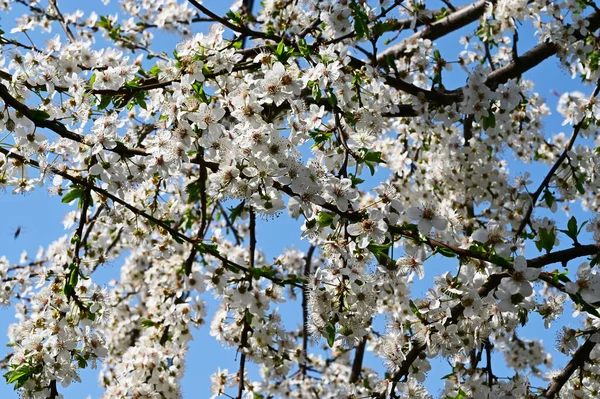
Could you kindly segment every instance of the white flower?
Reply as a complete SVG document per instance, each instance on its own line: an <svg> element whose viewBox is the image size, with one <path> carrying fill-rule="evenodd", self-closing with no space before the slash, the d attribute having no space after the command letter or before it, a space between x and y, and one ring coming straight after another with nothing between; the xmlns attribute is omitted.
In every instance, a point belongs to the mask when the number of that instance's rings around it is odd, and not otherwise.
<svg viewBox="0 0 600 399"><path fill-rule="evenodd" d="M191 121L196 122L199 129L208 130L212 139L217 139L222 132L222 125L217 122L225 115L225 110L222 108L214 108L210 109L206 103L201 103L197 111L188 114Z"/></svg>
<svg viewBox="0 0 600 399"><path fill-rule="evenodd" d="M524 297L530 297L533 293L533 289L531 281L536 280L540 273L540 269L527 267L527 260L522 256L517 256L514 261L513 270L510 277L502 278L501 286L512 295L520 294Z"/></svg>
<svg viewBox="0 0 600 399"><path fill-rule="evenodd" d="M383 242L385 238L385 234L387 231L387 226L380 211L376 210L371 210L368 217L360 222L355 223L348 226L347 230L349 234L358 238L360 248L366 248L371 241L379 244Z"/></svg>
<svg viewBox="0 0 600 399"><path fill-rule="evenodd" d="M328 201L333 201L341 212L345 212L348 210L348 206L354 202L359 197L358 191L352 187L352 180L345 178L339 179L332 178L330 182L326 186L324 196Z"/></svg>
<svg viewBox="0 0 600 399"><path fill-rule="evenodd" d="M419 232L424 235L430 234L432 226L438 230L445 230L448 224L448 221L437 214L437 208L434 206L429 204L421 207L413 207L409 208L405 211L407 216L413 221L416 221L418 226Z"/></svg>
<svg viewBox="0 0 600 399"><path fill-rule="evenodd" d="M574 282L567 282L565 285L565 290L571 294L580 294L583 300L589 303L597 302L600 301L600 278L596 273L592 273L589 263L585 262L578 267L577 274L577 280Z"/></svg>

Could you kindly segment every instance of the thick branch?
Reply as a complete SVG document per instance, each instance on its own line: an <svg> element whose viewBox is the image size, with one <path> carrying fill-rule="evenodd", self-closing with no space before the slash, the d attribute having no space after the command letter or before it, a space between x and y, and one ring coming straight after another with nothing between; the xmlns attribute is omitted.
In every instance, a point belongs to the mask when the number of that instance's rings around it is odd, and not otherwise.
<svg viewBox="0 0 600 399"><path fill-rule="evenodd" d="M46 167L47 171L60 176L73 183L90 189L98 194L111 200L123 206L137 216L140 216L163 229L176 238L195 246L199 244L197 240L192 239L171 226L165 222L132 205L106 190L96 186L84 179L80 179L65 172L52 167ZM235 270L240 270L246 274L252 276L251 272L249 268L231 261L226 256L222 255L216 250L209 246L204 246L203 251L221 261L225 267ZM0 147L0 153L4 154L11 159L15 159L25 164L29 164L37 168L41 167L38 162L24 157L18 154L12 153L10 151ZM261 276L277 284L286 284L301 288L301 285L294 281L271 276L267 275Z"/></svg>
<svg viewBox="0 0 600 399"><path fill-rule="evenodd" d="M69 139L79 143L84 143L84 136L80 134L71 131L66 128L64 124L54 120L44 120L38 117L35 117L35 110L30 109L27 105L23 104L10 94L7 87L0 83L0 97L5 103L7 105L13 108L32 121L37 127L49 129L59 135L60 137ZM129 148L118 146L113 149L109 150L123 156L127 157L135 155L149 155L144 151L139 149Z"/></svg>
<svg viewBox="0 0 600 399"><path fill-rule="evenodd" d="M308 293L308 285L304 284L302 291L302 306L303 324L302 347L303 361L301 367L302 376L306 376L308 365ZM307 282L310 277L312 258L314 254L316 247L313 245L311 245L306 255L305 260L305 266L303 274Z"/></svg>
<svg viewBox="0 0 600 399"><path fill-rule="evenodd" d="M560 48L553 43L546 42L538 45L507 65L498 69L490 74L486 82L487 86L493 89L512 78L520 76L525 72L533 68L546 59L556 54ZM588 28L589 32L593 32L600 27L600 12L596 11L589 15L586 19L589 23ZM579 39L583 39L585 37L577 31L573 35Z"/></svg>
<svg viewBox="0 0 600 399"><path fill-rule="evenodd" d="M592 341L591 337L586 340L584 344L579 347L567 365L552 381L543 395L543 398L554 399L576 370L584 365L584 364L589 358L590 353L596 345L596 343Z"/></svg>
<svg viewBox="0 0 600 399"><path fill-rule="evenodd" d="M368 336L366 334L357 346L355 350L355 355L351 370L350 381L353 384L357 382L360 376L362 369L362 365L363 363L367 340Z"/></svg>
<svg viewBox="0 0 600 399"><path fill-rule="evenodd" d="M412 35L398 44L390 47L377 56L377 61L378 65L385 65L387 56L395 59L402 56L406 51L407 45L421 39L426 39L435 40L467 25L477 20L484 13L488 3L495 3L495 0L479 0L474 3L460 8L446 17L429 25L423 29Z"/></svg>
<svg viewBox="0 0 600 399"><path fill-rule="evenodd" d="M541 268L547 265L555 263L565 263L576 258L594 255L600 253L600 246L597 244L586 245L578 246L564 250L557 251L549 253L527 261L527 266L533 268Z"/></svg>

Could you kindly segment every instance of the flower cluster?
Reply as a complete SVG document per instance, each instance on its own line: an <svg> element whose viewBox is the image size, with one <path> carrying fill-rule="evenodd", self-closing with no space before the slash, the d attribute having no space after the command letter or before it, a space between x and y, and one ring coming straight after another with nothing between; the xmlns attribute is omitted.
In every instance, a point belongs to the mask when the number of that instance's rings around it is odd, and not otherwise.
<svg viewBox="0 0 600 399"><path fill-rule="evenodd" d="M206 328L217 343L237 354L238 372L216 367L210 380L213 397L429 398L428 373L442 357L448 365L441 397L462 398L544 397L591 398L599 391L600 277L600 221L599 82L600 11L591 1L499 0L431 10L423 1L266 1L255 11L251 1L237 0L223 16L196 0L125 0L118 15L87 14L50 1L47 10L34 1L19 1L26 11L7 32L0 33L0 189L21 195L42 186L71 206L62 222L69 232L32 258L24 252L18 263L0 256L0 305L15 304L17 320L10 328L5 378L26 398L60 398L62 387L79 380L79 369L101 365L100 380L106 398L179 398L194 329ZM581 85L557 96L558 123L545 124L551 111L545 87L529 72L552 56ZM520 327L542 325L562 328L555 349L574 358L567 367L550 371L553 345L526 337ZM120 276L103 289L95 284L96 270L109 262L120 263ZM162 31L182 34L173 51L165 52L152 42ZM438 38L462 31L459 51L439 45ZM523 52L522 24L531 23L537 37ZM514 374L498 374L496 353L501 353ZM277 217L298 228L275 230L268 224ZM268 241L274 236L291 241L288 248L274 248ZM386 363L385 374L370 367L373 356ZM0 10L12 10L12 2L0 1ZM565 322L569 306L575 318Z"/></svg>

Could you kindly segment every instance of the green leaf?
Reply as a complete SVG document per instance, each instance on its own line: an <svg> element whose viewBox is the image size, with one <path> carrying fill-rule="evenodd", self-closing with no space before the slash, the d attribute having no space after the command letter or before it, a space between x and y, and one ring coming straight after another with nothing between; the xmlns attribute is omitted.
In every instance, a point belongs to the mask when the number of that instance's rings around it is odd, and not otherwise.
<svg viewBox="0 0 600 399"><path fill-rule="evenodd" d="M86 359L80 354L76 352L74 355L78 363L79 367L83 369L87 367L88 364Z"/></svg>
<svg viewBox="0 0 600 399"><path fill-rule="evenodd" d="M353 11L354 25L355 32L358 39L360 39L366 36L369 37L368 16L361 5L356 2L350 3L350 7Z"/></svg>
<svg viewBox="0 0 600 399"><path fill-rule="evenodd" d="M555 201L555 199L552 193L546 188L544 191L543 199L545 202L548 208L551 208Z"/></svg>
<svg viewBox="0 0 600 399"><path fill-rule="evenodd" d="M418 308L415 303L414 303L412 299L410 300L409 301L409 306L412 312L413 312L420 320L422 316Z"/></svg>
<svg viewBox="0 0 600 399"><path fill-rule="evenodd" d="M110 29L111 24L111 20L107 17L105 16L101 16L99 21L95 22L97 26L107 30Z"/></svg>
<svg viewBox="0 0 600 399"><path fill-rule="evenodd" d="M317 102L320 101L321 97L321 92L318 84L314 83L312 87L312 95L313 99Z"/></svg>
<svg viewBox="0 0 600 399"><path fill-rule="evenodd" d="M585 189L583 185L583 184L585 181L585 174L580 174L576 176L576 179L575 186L579 194L585 194Z"/></svg>
<svg viewBox="0 0 600 399"><path fill-rule="evenodd" d="M520 322L522 326L525 326L527 324L528 320L528 312L527 310L523 308L519 308L518 313L518 317Z"/></svg>
<svg viewBox="0 0 600 399"><path fill-rule="evenodd" d="M391 242L389 243L380 244L370 243L366 248L374 255L377 260L379 264L385 267L389 270L396 270L397 266L396 262L391 258L388 255L389 248L391 247Z"/></svg>
<svg viewBox="0 0 600 399"><path fill-rule="evenodd" d="M200 197L200 189L201 191L200 179L196 179L186 185L185 190L188 195L187 203L196 203L199 201Z"/></svg>
<svg viewBox="0 0 600 399"><path fill-rule="evenodd" d="M6 380L7 384L11 384L15 383L14 390L18 389L22 387L31 377L35 371L29 366L25 365L21 365L16 369L8 372L3 375Z"/></svg>
<svg viewBox="0 0 600 399"><path fill-rule="evenodd" d="M442 7L440 11L442 12L436 17L436 21L438 21L448 16L448 9L447 9L444 7Z"/></svg>
<svg viewBox="0 0 600 399"><path fill-rule="evenodd" d="M300 38L298 41L298 46L301 53L305 58L307 58L311 55L311 51L307 44L306 40L304 38Z"/></svg>
<svg viewBox="0 0 600 399"><path fill-rule="evenodd" d="M275 54L278 59L282 56L284 55L285 48L285 44L283 40L283 38L280 43L278 45L275 51Z"/></svg>
<svg viewBox="0 0 600 399"><path fill-rule="evenodd" d="M381 159L382 152L378 151L370 151L372 152L368 152L363 156L362 160L365 162L384 163L386 163Z"/></svg>
<svg viewBox="0 0 600 399"><path fill-rule="evenodd" d="M373 24L373 27L371 28L371 32L374 37L379 37L383 35L385 33L393 29L393 26L391 21L383 21L379 20Z"/></svg>
<svg viewBox="0 0 600 399"><path fill-rule="evenodd" d="M319 146L323 143L331 139L332 137L332 133L330 132L311 131L310 133L309 131L309 136L313 139L315 144L314 143L313 147L317 147Z"/></svg>
<svg viewBox="0 0 600 399"><path fill-rule="evenodd" d="M329 346L329 347L333 347L335 341L336 335L336 331L335 324L334 324L329 323L326 327L327 337L327 342Z"/></svg>
<svg viewBox="0 0 600 399"><path fill-rule="evenodd" d="M218 255L220 254L217 248L217 244L209 244L199 243L198 242L197 247L201 254L202 253L206 253L211 254Z"/></svg>
<svg viewBox="0 0 600 399"><path fill-rule="evenodd" d="M253 278L257 280L262 277L269 279L273 279L277 276L278 272L277 270L266 265L265 265L261 267L257 267L249 268L250 273L252 274Z"/></svg>
<svg viewBox="0 0 600 399"><path fill-rule="evenodd" d="M241 15L238 11L237 13L232 11L233 10L228 10L228 11L226 14L226 15L229 19L230 20L238 25L242 25L242 20Z"/></svg>
<svg viewBox="0 0 600 399"><path fill-rule="evenodd" d="M448 395L445 397L448 399L463 399L468 397L466 393L461 389L459 388L458 394L456 396L452 397ZM449 376L453 375L454 374L450 374Z"/></svg>
<svg viewBox="0 0 600 399"><path fill-rule="evenodd" d="M197 81L192 84L192 87L197 94L200 100L206 103L210 103L210 99L207 96L204 90L204 87L202 82L197 82Z"/></svg>
<svg viewBox="0 0 600 399"><path fill-rule="evenodd" d="M439 253L444 256L447 257L452 258L456 257L456 255L451 249L443 247L436 247L436 251L435 252Z"/></svg>
<svg viewBox="0 0 600 399"><path fill-rule="evenodd" d="M329 213L321 211L322 212L319 212L316 219L320 226L323 227L329 226L333 223L334 217Z"/></svg>
<svg viewBox="0 0 600 399"><path fill-rule="evenodd" d="M156 322L152 321L153 320L145 319L147 320L142 320L141 323L142 327L147 328L152 327L156 325Z"/></svg>
<svg viewBox="0 0 600 399"><path fill-rule="evenodd" d="M469 251L475 253L482 254L486 254L487 252L486 248L482 245L481 245L476 242L475 242L469 247Z"/></svg>
<svg viewBox="0 0 600 399"><path fill-rule="evenodd" d="M333 91L330 87L327 92L327 99L331 106L334 107L336 106L338 102L337 98L333 92Z"/></svg>
<svg viewBox="0 0 600 399"><path fill-rule="evenodd" d="M112 99L112 97L108 95L101 95L101 100L99 106L98 104L98 109L101 110L106 109L110 103Z"/></svg>
<svg viewBox="0 0 600 399"><path fill-rule="evenodd" d="M352 187L356 187L357 185L362 183L366 181L365 180L357 177L355 175L351 174L350 173L350 177L352 182Z"/></svg>
<svg viewBox="0 0 600 399"><path fill-rule="evenodd" d="M242 201L238 206L229 208L230 212L229 216L231 223L234 223L235 221L241 214L244 211L245 201Z"/></svg>
<svg viewBox="0 0 600 399"><path fill-rule="evenodd" d="M50 118L50 115L46 112L42 110L32 110L29 115L29 119L33 121L34 123L37 122L42 122Z"/></svg>
<svg viewBox="0 0 600 399"><path fill-rule="evenodd" d="M555 271L552 275L552 280L553 284L558 284L560 280L561 281L565 283L570 281L569 277L568 276L569 270L565 267L565 271L561 272Z"/></svg>
<svg viewBox="0 0 600 399"><path fill-rule="evenodd" d="M577 221L575 217L576 216L572 216L569 220L567 226L567 233L566 233L570 238L577 239L578 229Z"/></svg>
<svg viewBox="0 0 600 399"><path fill-rule="evenodd" d="M145 93L142 91L140 91L135 94L135 101L139 106L145 110L147 109L147 106L145 102Z"/></svg>
<svg viewBox="0 0 600 399"><path fill-rule="evenodd" d="M63 290L64 295L68 297L69 298L73 295L74 291L74 289L72 285L70 283L70 278L68 279L66 279L65 284Z"/></svg>
<svg viewBox="0 0 600 399"><path fill-rule="evenodd" d="M70 203L76 199L82 199L85 192L83 189L78 186L74 186L70 191L65 194L61 200L62 203Z"/></svg>
<svg viewBox="0 0 600 399"><path fill-rule="evenodd" d="M365 163L369 169L372 176L373 174L374 176L375 170L374 166L380 163L384 163L386 162L381 159L381 152L377 151L369 151L357 162L361 163Z"/></svg>
<svg viewBox="0 0 600 399"><path fill-rule="evenodd" d="M490 255L489 260L492 263L502 267L509 267L512 263L512 261L503 257L500 256L494 253Z"/></svg>
<svg viewBox="0 0 600 399"><path fill-rule="evenodd" d="M71 270L69 278L69 285L73 288L77 287L79 276L79 266L74 263L73 262L70 266Z"/></svg>
<svg viewBox="0 0 600 399"><path fill-rule="evenodd" d="M548 229L541 227L538 231L539 240L535 241L536 246L540 252L543 248L548 254L554 246L556 235L554 228Z"/></svg>
<svg viewBox="0 0 600 399"><path fill-rule="evenodd" d="M496 121L495 114L491 108L490 108L488 112L488 116L482 118L482 126L485 131L489 128L495 128L496 126Z"/></svg>
<svg viewBox="0 0 600 399"><path fill-rule="evenodd" d="M148 72L150 76L154 76L154 77L158 76L161 71L161 69L156 65L152 67Z"/></svg>

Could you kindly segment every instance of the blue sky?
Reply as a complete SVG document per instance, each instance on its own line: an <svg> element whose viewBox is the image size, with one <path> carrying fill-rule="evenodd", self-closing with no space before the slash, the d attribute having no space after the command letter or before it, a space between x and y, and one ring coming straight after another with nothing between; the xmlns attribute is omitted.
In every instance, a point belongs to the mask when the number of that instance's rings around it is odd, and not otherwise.
<svg viewBox="0 0 600 399"><path fill-rule="evenodd" d="M70 208L60 202L60 197L50 197L42 187L31 193L16 196L6 192L0 192L0 256L4 255L13 262L17 262L23 249L34 257L40 245L44 246L67 233L62 227L62 218ZM194 333L195 340L191 342L185 378L182 383L184 398L209 396L210 381L209 376L219 367L235 372L238 364L234 350L225 351L209 335L207 325ZM559 69L557 59L549 59L533 72L526 73L525 77L534 80L538 92L547 99L548 105L554 114L545 121L546 132L550 134L563 131L569 136L571 128L561 126L562 120L555 110L558 99L551 91L562 92L579 89L578 82L570 79L566 72ZM307 248L306 242L297 240L299 230L298 223L285 217L267 222L259 221L258 245L265 251L268 260L278 256L284 248L293 245L301 249ZM103 391L97 386L96 371L87 370L81 373L83 384L75 384L61 392L68 398L85 398L88 394L97 399ZM456 270L454 261L444 258L432 260L426 264L426 278L412 287L414 294L424 294L435 277L445 270ZM86 13L95 11L100 15L115 14L118 2L113 0L107 8L98 0L79 1L71 0L60 0L59 5L64 13L81 7ZM550 347L555 338L556 329L562 324L555 323L553 329L547 331L539 328L543 323L533 322L521 332L524 337L543 339ZM5 354L4 345L7 341L5 332L9 324L14 321L12 309L0 309L0 354ZM105 282L118 276L119 262L112 262L99 269L93 279L97 282ZM439 378L446 373L435 369L444 360L433 360L433 370L429 375L427 385L434 396L443 385ZM462 49L456 35L439 43L442 54L450 59ZM8 32L13 19L26 10L23 6L15 5L15 11L1 17L0 26ZM173 49L178 37L171 34L157 35L156 43L162 49ZM530 32L522 31L519 43L521 53L534 45L537 41ZM207 0L203 4L222 16L229 5L228 1ZM549 167L528 165L526 169L532 172L535 188ZM19 397L11 388L0 381L0 397L9 399ZM449 89L464 84L464 78L456 74L456 78L444 81ZM524 171L523 165L509 158L509 164L513 173ZM581 223L587 217L576 206L572 208ZM554 353L555 365L565 364L562 355ZM209 315L216 309L216 301L209 300ZM293 311L287 311L285 316L298 320ZM203 24L196 27L204 32L209 25ZM16 239L13 235L18 228L22 231ZM580 88L584 93L589 93L590 89ZM530 251L527 255L531 256L535 253ZM472 31L468 28L463 33Z"/></svg>

